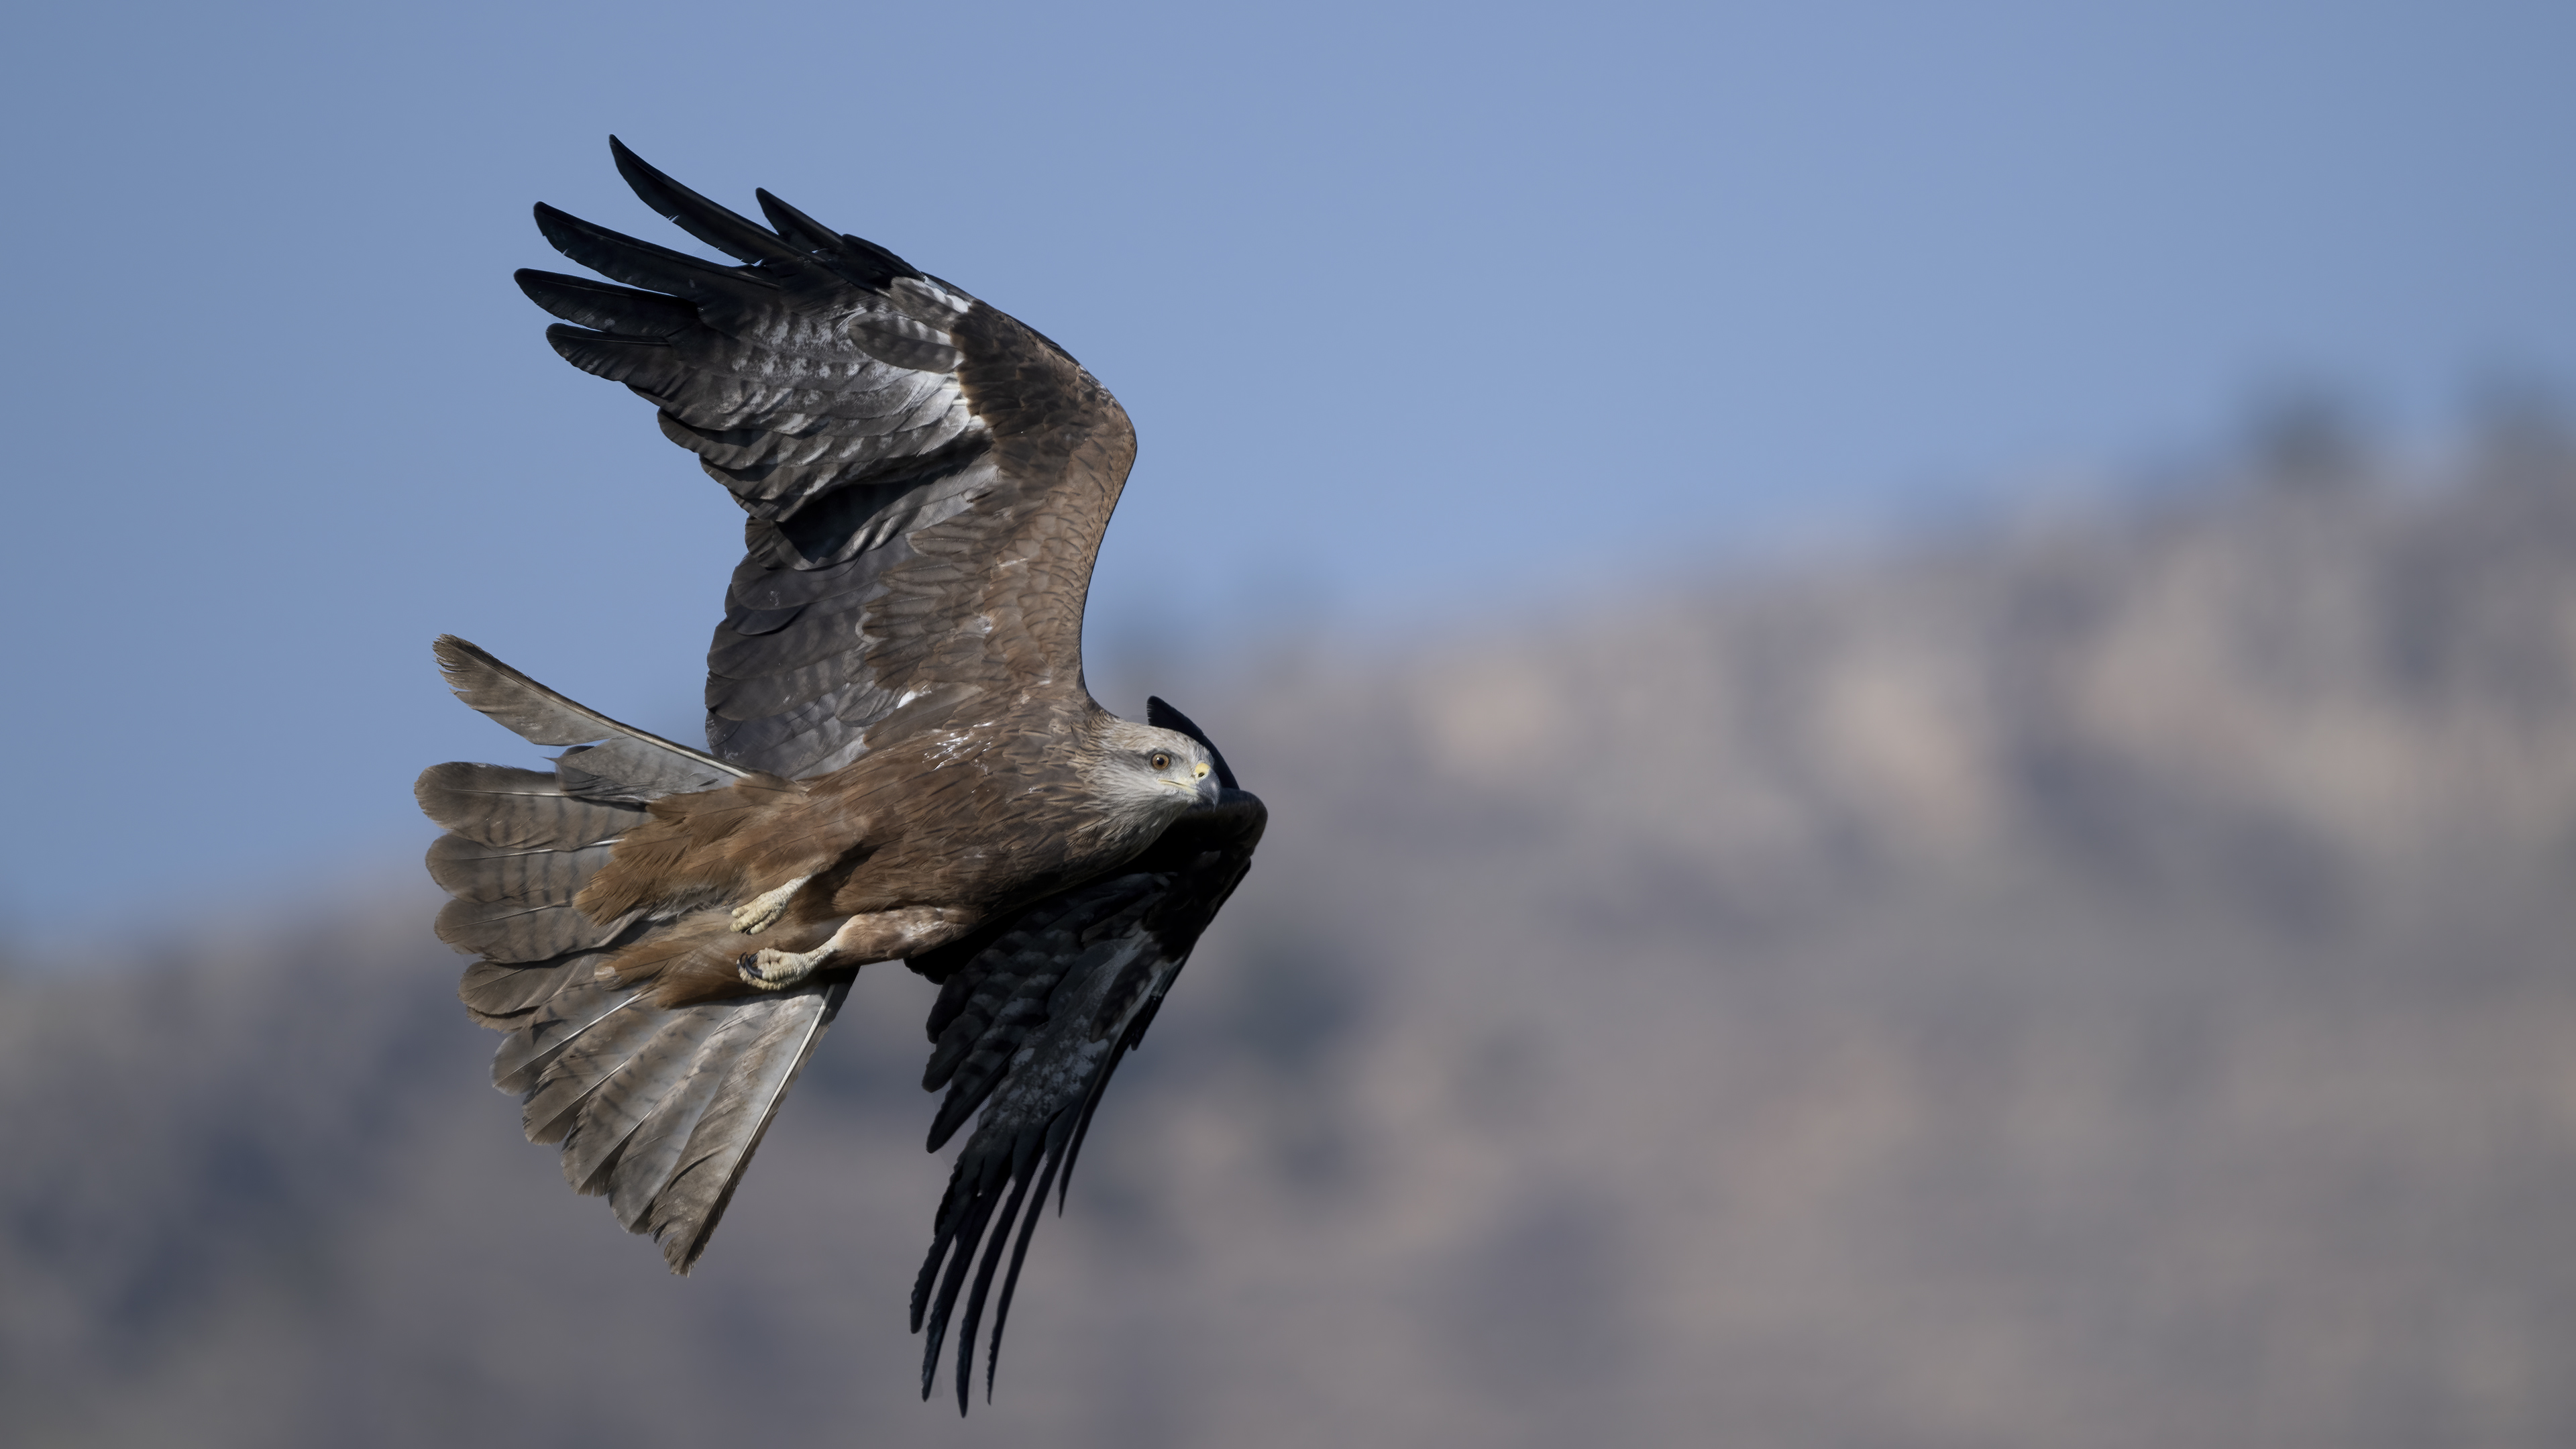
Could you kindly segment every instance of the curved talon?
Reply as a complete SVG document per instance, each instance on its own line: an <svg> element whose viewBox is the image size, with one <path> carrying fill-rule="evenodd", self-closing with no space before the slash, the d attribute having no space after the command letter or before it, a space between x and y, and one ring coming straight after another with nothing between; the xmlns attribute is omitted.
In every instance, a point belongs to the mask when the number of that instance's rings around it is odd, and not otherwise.
<svg viewBox="0 0 2576 1449"><path fill-rule="evenodd" d="M731 929L740 934L751 935L757 934L776 922L785 912L798 891L814 877L809 874L798 876L771 890L763 892L733 911L730 917Z"/></svg>
<svg viewBox="0 0 2576 1449"><path fill-rule="evenodd" d="M737 959L737 972L745 982L765 990L780 990L797 984L812 972L818 962L819 953L793 953L764 948L756 952L745 953Z"/></svg>

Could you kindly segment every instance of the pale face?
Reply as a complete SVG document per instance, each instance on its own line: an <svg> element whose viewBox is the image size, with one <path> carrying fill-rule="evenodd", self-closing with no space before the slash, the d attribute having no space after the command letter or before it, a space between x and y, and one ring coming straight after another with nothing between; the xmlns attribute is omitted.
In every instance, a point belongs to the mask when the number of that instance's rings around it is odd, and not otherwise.
<svg viewBox="0 0 2576 1449"><path fill-rule="evenodd" d="M1219 796L1211 759L1206 749L1188 736L1178 732L1121 720L1102 739L1108 750L1110 769L1121 795L1149 799L1174 813L1198 803L1214 804Z"/></svg>

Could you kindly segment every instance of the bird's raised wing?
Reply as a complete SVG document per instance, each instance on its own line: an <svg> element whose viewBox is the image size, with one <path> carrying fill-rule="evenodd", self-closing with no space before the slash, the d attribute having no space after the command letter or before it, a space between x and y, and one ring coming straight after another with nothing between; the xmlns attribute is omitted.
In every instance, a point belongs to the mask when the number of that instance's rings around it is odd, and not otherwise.
<svg viewBox="0 0 2576 1449"><path fill-rule="evenodd" d="M927 1025L934 1047L923 1086L946 1092L929 1135L934 1152L980 1108L976 1129L961 1153L937 1214L933 1244L916 1281L911 1310L913 1330L926 1332L921 1388L926 1399L934 1387L944 1336L970 1271L974 1276L958 1331L955 1385L961 1412L966 1408L977 1329L1007 1240L1013 1244L986 1356L988 1397L1004 1324L1041 1205L1053 1185L1060 1203L1101 1093L1124 1054L1138 1044L1202 932L1245 874L1268 818L1262 801L1241 789L1211 742L1186 718L1157 698L1148 712L1152 723L1185 731L1209 746L1223 787L1219 803L1184 813L1144 854L1112 874L1040 902L1004 924L907 963L944 987Z"/></svg>
<svg viewBox="0 0 2576 1449"><path fill-rule="evenodd" d="M943 718L989 690L1079 689L1081 616L1094 556L1134 455L1133 432L1115 398L1062 350L1024 325L865 240L833 232L761 190L766 229L678 185L611 138L619 171L648 206L742 265L724 266L609 231L540 204L538 227L565 256L626 286L531 270L517 275L529 297L568 323L547 329L554 348L581 369L624 383L659 407L664 434L693 451L750 515L746 543L709 656L709 747L728 763L799 779L836 768L913 725Z"/></svg>

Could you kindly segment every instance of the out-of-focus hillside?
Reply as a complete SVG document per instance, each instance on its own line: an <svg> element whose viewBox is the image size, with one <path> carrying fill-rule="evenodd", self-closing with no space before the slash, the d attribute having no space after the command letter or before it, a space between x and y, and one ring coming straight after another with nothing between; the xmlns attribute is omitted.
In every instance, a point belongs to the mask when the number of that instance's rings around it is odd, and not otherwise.
<svg viewBox="0 0 2576 1449"><path fill-rule="evenodd" d="M108 974L20 973L0 988L0 1409L13 1444L645 1444L804 1439L1136 1445L1505 1444L2543 1446L2576 1434L2576 619L2576 459L2544 433L2502 426L2453 477L2390 479L2325 435L2291 435L2237 478L2135 510L1696 594L1642 598L1417 656L1284 655L1232 697L1186 698L1275 813L1260 861L1102 1112L1066 1215L1041 1227L992 1406L967 1423L916 1401L902 1304L945 1169L920 1152L923 985L893 968L867 972L693 1280L674 1280L518 1135L426 928L431 892Z"/></svg>

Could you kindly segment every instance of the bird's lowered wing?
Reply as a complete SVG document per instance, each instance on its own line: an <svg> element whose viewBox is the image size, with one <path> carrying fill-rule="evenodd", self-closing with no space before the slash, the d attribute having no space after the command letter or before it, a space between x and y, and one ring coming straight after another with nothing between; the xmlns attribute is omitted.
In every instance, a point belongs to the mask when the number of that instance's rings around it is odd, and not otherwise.
<svg viewBox="0 0 2576 1449"><path fill-rule="evenodd" d="M734 765L799 779L837 768L916 721L942 719L986 690L1079 686L1081 616L1094 556L1135 452L1125 412L1088 372L1035 331L871 243L832 231L762 190L766 229L682 187L611 139L619 171L648 206L742 265L724 266L618 234L540 204L539 229L567 257L625 286L530 270L517 275L529 297L568 323L547 329L554 348L581 369L624 383L660 408L663 433L693 451L749 514L746 543L709 656L708 731L713 753Z"/></svg>
<svg viewBox="0 0 2576 1449"><path fill-rule="evenodd" d="M944 987L927 1025L934 1049L923 1080L926 1090L947 1089L928 1138L935 1152L980 1108L975 1131L960 1155L937 1214L933 1245L917 1278L911 1308L913 1329L926 1332L921 1388L926 1398L934 1387L943 1340L962 1290L967 1294L957 1337L956 1390L961 1411L967 1406L975 1337L1007 1240L1011 1247L987 1354L987 1396L1013 1292L1042 1204L1052 1185L1061 1199L1102 1091L1124 1054L1137 1045L1200 936L1246 872L1268 818L1262 801L1239 788L1219 754L1220 802L1182 815L1144 854L1112 874L1040 902L1003 925L908 962ZM1157 698L1148 713L1152 723L1188 732L1216 751L1194 724Z"/></svg>

